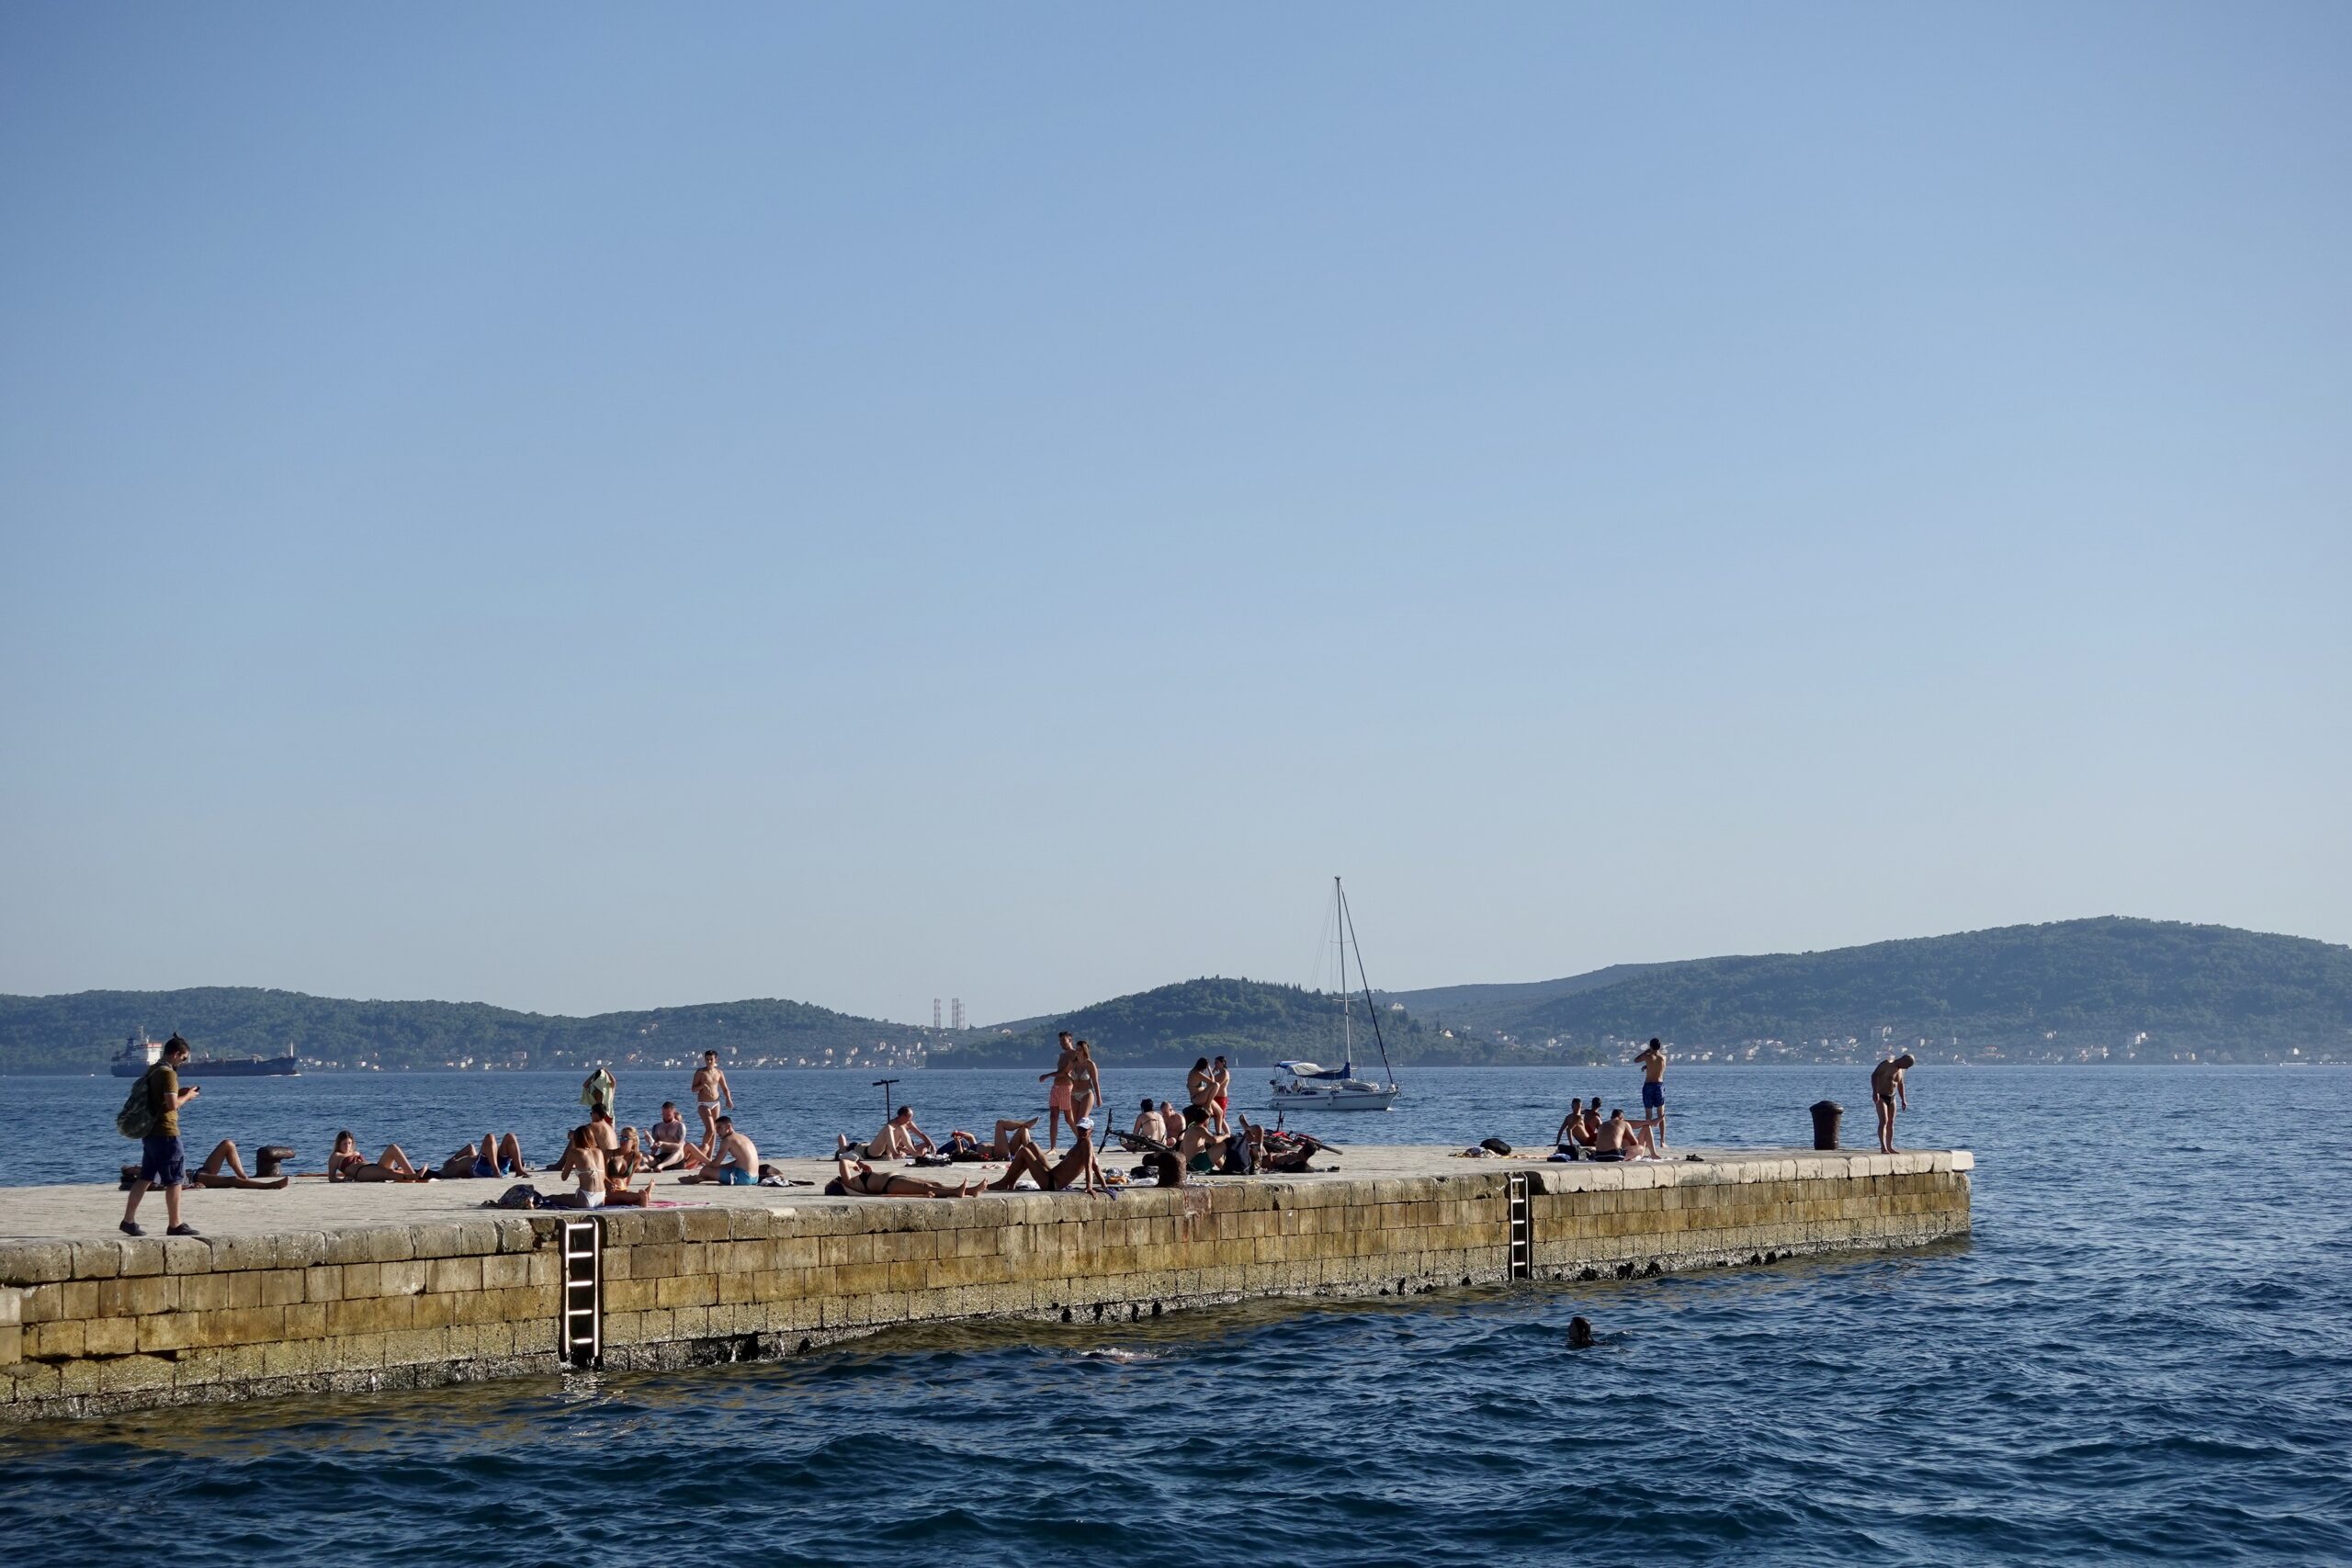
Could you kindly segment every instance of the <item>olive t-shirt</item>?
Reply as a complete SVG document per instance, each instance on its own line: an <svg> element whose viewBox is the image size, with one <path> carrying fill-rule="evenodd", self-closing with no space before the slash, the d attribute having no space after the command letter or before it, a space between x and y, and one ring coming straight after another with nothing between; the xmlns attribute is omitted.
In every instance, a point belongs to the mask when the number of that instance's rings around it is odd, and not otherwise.
<svg viewBox="0 0 2352 1568"><path fill-rule="evenodd" d="M148 1071L152 1136L177 1136L180 1131L177 1120L178 1087L175 1069L167 1063L159 1063Z"/></svg>

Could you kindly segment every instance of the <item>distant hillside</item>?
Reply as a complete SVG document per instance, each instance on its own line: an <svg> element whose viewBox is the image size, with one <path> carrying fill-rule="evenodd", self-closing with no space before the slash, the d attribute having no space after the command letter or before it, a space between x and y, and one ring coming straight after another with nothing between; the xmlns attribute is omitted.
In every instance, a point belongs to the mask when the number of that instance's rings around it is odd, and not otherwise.
<svg viewBox="0 0 2352 1568"><path fill-rule="evenodd" d="M2111 917L1892 942L1816 953L1715 958L1649 966L1629 978L1536 1002L1495 1023L1504 1033L1578 1041L1663 1034L1687 1048L1780 1041L1801 1054L1836 1056L1850 1036L1865 1044L1883 1028L1898 1044L1928 1038L1939 1055L1987 1055L2069 1059L2106 1050L2106 1058L2233 1060L2352 1055L2352 947L2233 929Z"/></svg>
<svg viewBox="0 0 2352 1568"><path fill-rule="evenodd" d="M1619 964L1580 975L1546 981L1447 986L1411 991L1375 992L1380 1001L1402 1003L1410 1012L1433 1023L1486 1031L1513 1027L1525 1022L1534 1006L1614 983L1665 966L1654 964Z"/></svg>
<svg viewBox="0 0 2352 1568"><path fill-rule="evenodd" d="M1113 1066L1188 1064L1198 1056L1223 1054L1254 1066L1294 1055L1335 1065L1340 1051L1337 996L1289 986L1219 977L1191 980L1096 1004L1007 1032L971 1032L930 1055L933 1066L1050 1066L1058 1031L1066 1029L1093 1043L1098 1063ZM1407 1012L1391 1010L1384 1003L1379 1023L1393 1063L1480 1062L1516 1058L1517 1054L1486 1040L1449 1039ZM1377 1067L1378 1056L1360 996L1355 1002L1356 1061L1360 1068Z"/></svg>
<svg viewBox="0 0 2352 1568"><path fill-rule="evenodd" d="M718 1048L730 1065L822 1060L830 1049L839 1060L854 1047L865 1061L885 1043L901 1055L922 1042L922 1032L787 1000L755 999L575 1018L527 1013L475 1003L349 1000L252 987L204 987L173 991L98 991L48 997L0 996L0 1072L99 1070L133 1030L184 1033L205 1055L296 1054L309 1060L392 1067L438 1066L466 1060L504 1066L566 1066L596 1060L657 1063Z"/></svg>

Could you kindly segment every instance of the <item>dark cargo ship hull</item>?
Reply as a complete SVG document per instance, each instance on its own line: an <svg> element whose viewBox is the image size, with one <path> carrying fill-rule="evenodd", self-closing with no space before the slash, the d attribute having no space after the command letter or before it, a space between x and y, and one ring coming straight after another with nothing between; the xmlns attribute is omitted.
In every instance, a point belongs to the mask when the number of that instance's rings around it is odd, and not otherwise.
<svg viewBox="0 0 2352 1568"><path fill-rule="evenodd" d="M241 1077L294 1076L298 1075L298 1059L294 1055L268 1058L253 1057L231 1059L193 1058L177 1068L179 1077ZM112 1066L112 1075L120 1077L139 1077L147 1071L146 1064L117 1061Z"/></svg>

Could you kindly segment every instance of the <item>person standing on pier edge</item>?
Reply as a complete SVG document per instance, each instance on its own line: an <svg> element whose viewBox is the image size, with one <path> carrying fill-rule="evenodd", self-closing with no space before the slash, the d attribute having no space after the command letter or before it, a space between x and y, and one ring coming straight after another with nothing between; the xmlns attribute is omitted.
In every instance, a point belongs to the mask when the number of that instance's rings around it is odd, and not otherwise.
<svg viewBox="0 0 2352 1568"><path fill-rule="evenodd" d="M1897 1152L1894 1143L1898 1105L1907 1111L1906 1072L1916 1062L1915 1056L1907 1053L1881 1062L1873 1068L1871 1079L1881 1152L1890 1154Z"/></svg>
<svg viewBox="0 0 2352 1568"><path fill-rule="evenodd" d="M169 1235L190 1236L199 1234L181 1219L181 1191L187 1184L184 1149L178 1122L179 1109L200 1092L198 1087L178 1088L177 1067L188 1058L190 1047L176 1032L163 1046L162 1059L148 1069L143 1082L149 1098L150 1129L142 1140L142 1155L139 1179L131 1186L119 1229L134 1237L145 1234L135 1219L141 1199L151 1186L162 1188L165 1195Z"/></svg>
<svg viewBox="0 0 2352 1568"><path fill-rule="evenodd" d="M1666 1113L1662 1080L1668 1058L1660 1039L1654 1036L1634 1060L1643 1069L1642 1102L1645 1121L1654 1121L1653 1135L1656 1145L1662 1149L1666 1144Z"/></svg>

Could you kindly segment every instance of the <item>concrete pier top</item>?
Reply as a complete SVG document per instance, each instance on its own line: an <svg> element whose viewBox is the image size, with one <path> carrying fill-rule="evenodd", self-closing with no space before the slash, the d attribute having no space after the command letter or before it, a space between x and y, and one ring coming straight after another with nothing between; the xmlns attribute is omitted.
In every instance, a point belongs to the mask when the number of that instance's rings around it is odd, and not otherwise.
<svg viewBox="0 0 2352 1568"><path fill-rule="evenodd" d="M1787 1148L1673 1148L1664 1161L1549 1163L1544 1150L1473 1160L1448 1147L1351 1145L1321 1157L1312 1172L1250 1177L1189 1177L1194 1188L1264 1187L1302 1188L1414 1178L1472 1176L1510 1170L1541 1171L1543 1190L1557 1193L1645 1189L1686 1184L1858 1178L1972 1170L1974 1158L1965 1150L1908 1151L1895 1155ZM210 1239L443 1224L491 1214L481 1204L514 1184L511 1179L442 1180L421 1183L330 1183L319 1177L297 1177L281 1191L194 1189L183 1194L183 1217ZM1002 1206L1007 1224L1035 1218L1026 1191L948 1200L821 1196L835 1167L829 1159L783 1159L768 1162L808 1186L744 1188L678 1183L668 1175L657 1176L654 1196L686 1206L749 1211L873 1210L942 1202ZM116 1187L90 1184L0 1189L0 1282L8 1282L5 1257L13 1243L117 1241L125 1195ZM876 1168L944 1181L999 1178L1001 1164L920 1168L877 1161ZM1069 1192L1050 1195L1057 1204L1110 1206L1163 1190L1139 1184L1117 1200ZM141 1202L139 1218L151 1238L161 1238L166 1223L164 1195L151 1191ZM551 1196L571 1187L542 1171L533 1184ZM1123 1168L1130 1161L1114 1150L1104 1156L1105 1169Z"/></svg>

